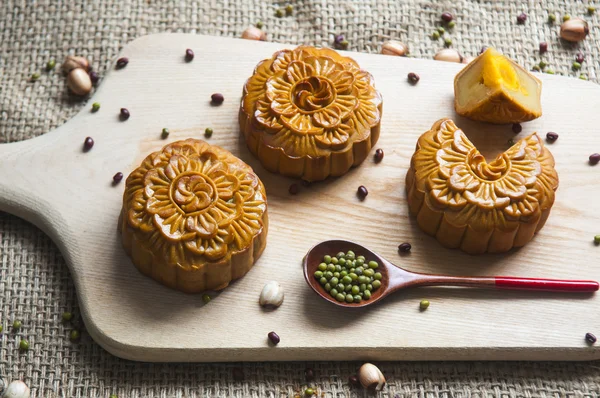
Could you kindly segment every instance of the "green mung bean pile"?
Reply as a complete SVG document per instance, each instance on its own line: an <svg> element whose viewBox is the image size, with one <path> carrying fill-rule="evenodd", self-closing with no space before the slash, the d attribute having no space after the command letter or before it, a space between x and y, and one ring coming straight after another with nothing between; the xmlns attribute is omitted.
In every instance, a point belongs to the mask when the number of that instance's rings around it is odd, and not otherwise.
<svg viewBox="0 0 600 398"><path fill-rule="evenodd" d="M338 301L350 303L357 303L371 298L372 292L376 290L381 286L382 274L377 271L379 264L375 261L366 261L365 256L356 256L352 250L345 253L340 251L336 256L325 255L314 274L314 276L329 294Z"/></svg>

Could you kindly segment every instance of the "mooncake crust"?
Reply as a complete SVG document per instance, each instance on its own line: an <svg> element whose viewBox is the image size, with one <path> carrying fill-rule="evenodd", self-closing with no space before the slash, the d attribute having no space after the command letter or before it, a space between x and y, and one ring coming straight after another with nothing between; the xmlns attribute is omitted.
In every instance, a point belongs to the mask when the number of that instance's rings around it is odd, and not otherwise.
<svg viewBox="0 0 600 398"><path fill-rule="evenodd" d="M558 187L558 178L552 154L544 145L540 137L535 133L517 142L489 164L461 130L449 119L443 119L436 122L433 127L419 138L406 179L407 196L410 212L415 215L420 229L433 236L445 247L458 248L470 254L505 252L515 247L525 246L545 224L555 199L555 192Z"/></svg>
<svg viewBox="0 0 600 398"><path fill-rule="evenodd" d="M150 154L127 178L119 224L123 246L137 268L144 274L169 287L189 293L223 289L233 280L240 278L248 272L265 248L268 228L267 199L263 184L248 165L224 149L196 139L172 142L160 151Z"/></svg>
<svg viewBox="0 0 600 398"><path fill-rule="evenodd" d="M270 58L260 62L244 86L239 115L239 124L249 149L269 171L309 181L322 180L330 176L339 176L344 174L352 167L362 163L379 137L382 108L381 94L375 89L373 76L359 67L353 59L342 56L332 49L301 46L295 49L278 51Z"/></svg>

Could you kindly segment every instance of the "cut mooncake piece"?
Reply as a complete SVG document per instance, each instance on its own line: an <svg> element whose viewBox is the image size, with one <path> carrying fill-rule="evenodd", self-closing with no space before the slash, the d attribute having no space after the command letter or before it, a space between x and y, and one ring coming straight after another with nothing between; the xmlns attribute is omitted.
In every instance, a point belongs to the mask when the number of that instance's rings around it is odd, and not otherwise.
<svg viewBox="0 0 600 398"><path fill-rule="evenodd" d="M144 274L167 286L189 293L223 289L232 281L246 274L265 249L268 225L266 192L262 183L250 167L227 151L200 140L189 139L169 144L160 151L150 154L127 178L119 224L123 246L137 268Z"/></svg>
<svg viewBox="0 0 600 398"><path fill-rule="evenodd" d="M307 46L300 46L293 50L283 50L275 53L272 58L261 61L244 86L239 115L239 123L249 149L269 171L310 181L322 180L330 176L339 176L363 162L379 137L382 106L381 94L375 89L373 77L350 58L342 56L334 50Z"/></svg>
<svg viewBox="0 0 600 398"><path fill-rule="evenodd" d="M474 120L499 124L510 123L518 123L532 120L542 116L541 100L541 81L516 63L499 53L494 48L489 48L457 74L454 81L455 103L455 109L458 114Z"/></svg>
<svg viewBox="0 0 600 398"><path fill-rule="evenodd" d="M554 157L543 144L542 139L535 133L519 141L492 161L488 163L466 136L450 119L442 119L419 138L406 179L407 195L410 212L417 217L418 224L423 231L435 237L445 247L458 248L472 255L488 252L505 252L514 247L524 246L545 224L553 204L558 183L558 176L554 168Z"/></svg>

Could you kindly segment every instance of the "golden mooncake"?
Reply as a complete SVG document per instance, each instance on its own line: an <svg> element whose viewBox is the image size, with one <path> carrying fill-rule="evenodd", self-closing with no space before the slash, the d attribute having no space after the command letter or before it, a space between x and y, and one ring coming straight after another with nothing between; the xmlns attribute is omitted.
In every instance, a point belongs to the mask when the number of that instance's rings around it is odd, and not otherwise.
<svg viewBox="0 0 600 398"><path fill-rule="evenodd" d="M249 149L269 171L309 181L323 180L329 176L339 176L363 162L379 137L382 108L381 94L375 89L373 77L350 58L342 56L334 50L304 46L291 50L278 51L270 58L260 62L244 86L239 115L240 127Z"/></svg>
<svg viewBox="0 0 600 398"><path fill-rule="evenodd" d="M462 131L449 119L442 119L419 138L406 179L407 197L411 213L415 215L420 229L433 236L446 248L459 248L468 253L502 252L525 245L545 225L555 198L555 192L558 186L558 176L554 168L554 158L536 133L522 139L492 161L488 163Z"/></svg>
<svg viewBox="0 0 600 398"><path fill-rule="evenodd" d="M137 268L144 274L167 286L189 293L223 289L232 281L246 275L265 248L268 228L267 199L263 184L249 166L224 149L199 140L189 139L171 143L159 151L151 154L127 178L119 224L123 246Z"/></svg>

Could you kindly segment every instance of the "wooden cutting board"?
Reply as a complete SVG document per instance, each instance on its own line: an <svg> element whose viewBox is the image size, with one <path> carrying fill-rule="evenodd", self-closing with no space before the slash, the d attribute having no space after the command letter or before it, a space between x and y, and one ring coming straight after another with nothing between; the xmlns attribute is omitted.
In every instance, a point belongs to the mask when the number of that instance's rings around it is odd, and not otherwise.
<svg viewBox="0 0 600 398"><path fill-rule="evenodd" d="M356 240L409 270L434 273L519 276L600 280L600 247L593 246L593 235L600 233L600 166L589 166L588 155L600 151L600 128L596 117L600 96L600 88L592 83L564 77L542 75L544 117L523 125L523 133L556 131L561 137L549 146L556 159L560 182L555 204L546 226L525 248L500 255L473 256L441 247L434 239L422 233L408 214L404 180L417 138L441 117L452 117L487 157L506 150L508 139L516 137L509 126L491 126L462 119L453 112L453 77L464 65L433 61L365 54L351 54L366 69L373 74L384 99L380 141L376 147L385 149L384 162L375 165L371 157L345 176L304 187L296 197L287 193L292 180L266 172L247 150L238 130L237 113L243 85L257 63L284 45L235 39L179 34L146 35L128 45L121 54L131 59L126 69L109 71L86 108L68 123L40 137L23 142L0 145L0 209L35 223L56 242L71 269L87 330L100 345L117 356L142 361L198 361L377 360L584 360L600 358L600 346L588 346L583 339L586 332L600 333L600 294L584 296L537 293L437 288L417 289L395 295L372 307L358 310L339 308L322 300L308 288L302 276L301 259L308 249L321 240L340 238ZM266 186L269 202L270 227L266 252L247 275L204 305L199 295L188 295L169 289L138 273L123 250L116 230L125 181L113 188L112 177L118 170L127 175L149 154L169 142L190 137L202 138L206 126L215 129L210 142L228 149L253 167ZM257 301L264 282L277 279L285 289L285 303L275 311L262 311ZM399 257L395 247L404 240L413 244L411 255ZM226 101L219 107L209 106L211 93L222 92ZM278 332L282 342L274 348L267 344L267 332ZM363 203L355 195L358 185L366 185L370 194ZM93 137L96 145L87 153L81 152L85 136ZM422 79L414 87L405 81L408 72L418 73ZM123 123L118 117L120 107L129 108L132 117ZM196 51L194 62L186 63L183 57L186 47ZM432 302L429 310L419 313L418 304L423 297ZM167 141L160 138L163 126L172 131ZM92 101L102 104L99 113L90 112Z"/></svg>

